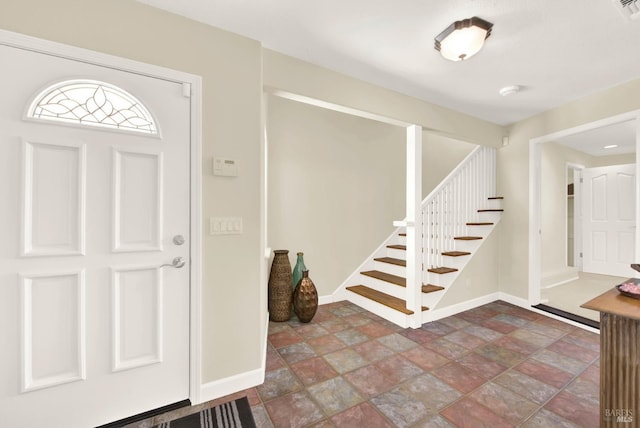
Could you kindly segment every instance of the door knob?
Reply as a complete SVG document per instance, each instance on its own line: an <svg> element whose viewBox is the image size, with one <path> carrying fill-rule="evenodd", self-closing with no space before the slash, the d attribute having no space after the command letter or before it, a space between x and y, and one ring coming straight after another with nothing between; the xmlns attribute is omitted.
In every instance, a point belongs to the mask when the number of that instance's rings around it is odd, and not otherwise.
<svg viewBox="0 0 640 428"><path fill-rule="evenodd" d="M183 235L175 235L173 238L173 243L178 246L182 245L185 243L185 239Z"/></svg>
<svg viewBox="0 0 640 428"><path fill-rule="evenodd" d="M160 266L160 268L165 267L167 267L182 268L186 263L185 259L182 257L175 257L170 264L164 264Z"/></svg>

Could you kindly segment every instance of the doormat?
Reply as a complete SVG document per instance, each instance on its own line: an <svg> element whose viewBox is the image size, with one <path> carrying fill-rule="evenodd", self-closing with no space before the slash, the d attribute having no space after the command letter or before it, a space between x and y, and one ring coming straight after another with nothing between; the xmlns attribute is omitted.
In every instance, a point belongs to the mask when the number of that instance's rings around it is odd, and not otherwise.
<svg viewBox="0 0 640 428"><path fill-rule="evenodd" d="M543 304L539 304L537 305L533 305L532 307L570 320L576 322L586 325L595 329L600 329L600 322L586 318L579 315L573 314L560 309L556 308Z"/></svg>
<svg viewBox="0 0 640 428"><path fill-rule="evenodd" d="M255 423L247 397L242 398L202 410L200 412L185 416L184 417L157 425L153 428L256 428Z"/></svg>

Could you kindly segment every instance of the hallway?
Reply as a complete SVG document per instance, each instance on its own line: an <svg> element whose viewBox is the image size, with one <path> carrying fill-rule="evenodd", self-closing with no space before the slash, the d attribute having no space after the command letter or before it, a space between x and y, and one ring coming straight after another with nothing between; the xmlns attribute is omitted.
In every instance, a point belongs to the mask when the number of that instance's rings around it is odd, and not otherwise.
<svg viewBox="0 0 640 428"><path fill-rule="evenodd" d="M580 305L624 282L628 278L580 272L579 279L560 285L554 287L541 290L541 297L545 305L573 314L599 322L599 313L592 310L581 308Z"/></svg>

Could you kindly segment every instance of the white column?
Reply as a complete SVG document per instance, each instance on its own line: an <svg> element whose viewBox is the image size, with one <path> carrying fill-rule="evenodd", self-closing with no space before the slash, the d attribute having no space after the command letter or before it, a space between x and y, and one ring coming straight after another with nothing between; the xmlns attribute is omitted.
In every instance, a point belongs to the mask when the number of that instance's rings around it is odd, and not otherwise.
<svg viewBox="0 0 640 428"><path fill-rule="evenodd" d="M406 128L407 157L406 168L406 256L406 276L407 308L415 312L410 321L410 327L419 328L422 323L421 299L422 273L422 215L421 211L422 193L422 126L412 125Z"/></svg>

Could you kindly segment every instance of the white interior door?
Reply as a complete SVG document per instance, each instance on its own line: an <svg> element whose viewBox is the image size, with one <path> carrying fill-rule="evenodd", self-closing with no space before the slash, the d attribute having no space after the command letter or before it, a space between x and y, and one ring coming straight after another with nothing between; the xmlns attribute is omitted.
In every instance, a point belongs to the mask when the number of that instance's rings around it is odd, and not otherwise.
<svg viewBox="0 0 640 428"><path fill-rule="evenodd" d="M189 187L190 103L182 84L0 45L0 94L0 344L0 425L20 427L87 427L99 425L189 398ZM24 118L30 100L45 87L70 79L104 82L127 91L145 105L157 125L159 134ZM135 115L136 108L111 102L105 86L95 92L85 106L98 121L108 115L136 126L145 121ZM73 108L82 117L82 109L58 93L45 107L52 112Z"/></svg>
<svg viewBox="0 0 640 428"><path fill-rule="evenodd" d="M630 264L635 262L635 165L629 164L585 169L583 187L583 213L584 217L583 250L584 255L583 270L587 272L626 277L635 276L635 271L630 268Z"/></svg>

